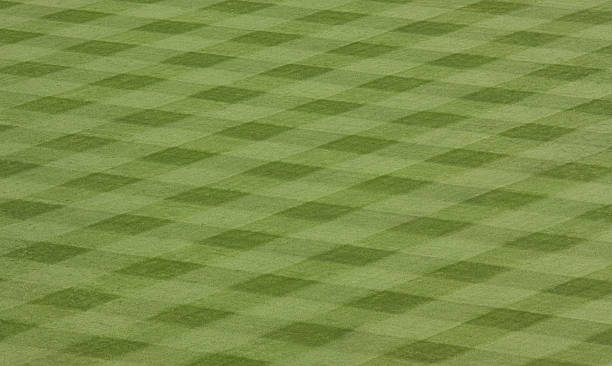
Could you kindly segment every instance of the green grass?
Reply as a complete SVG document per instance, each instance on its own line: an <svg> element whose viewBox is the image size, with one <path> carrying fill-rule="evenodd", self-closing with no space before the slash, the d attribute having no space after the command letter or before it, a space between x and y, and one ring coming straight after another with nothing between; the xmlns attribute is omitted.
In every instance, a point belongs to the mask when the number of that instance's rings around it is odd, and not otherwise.
<svg viewBox="0 0 612 366"><path fill-rule="evenodd" d="M429 36L438 36L457 31L465 27L465 25L449 23L426 21L416 21L400 27L394 31L409 33L424 35Z"/></svg>
<svg viewBox="0 0 612 366"><path fill-rule="evenodd" d="M296 322L267 334L264 336L276 340L311 347L323 346L340 338L351 330L330 326L310 323Z"/></svg>
<svg viewBox="0 0 612 366"><path fill-rule="evenodd" d="M397 292L387 291L379 291L372 294L354 301L350 303L351 306L372 311L394 314L401 314L406 312L410 309L424 304L433 300L429 298Z"/></svg>
<svg viewBox="0 0 612 366"><path fill-rule="evenodd" d="M188 117L190 115L183 113L179 113L161 110L147 109L120 117L117 121L123 123L155 127L159 127L177 122Z"/></svg>
<svg viewBox="0 0 612 366"><path fill-rule="evenodd" d="M469 348L447 344L436 343L427 341L419 341L403 346L389 353L391 357L403 360L418 362L422 364L426 364L439 363L458 356L465 352L469 351Z"/></svg>
<svg viewBox="0 0 612 366"><path fill-rule="evenodd" d="M0 204L0 215L17 219L26 219L56 210L62 207L61 205L51 204L40 202L17 199L1 203Z"/></svg>
<svg viewBox="0 0 612 366"><path fill-rule="evenodd" d="M158 314L151 319L155 321L174 324L190 328L197 328L205 326L211 322L222 319L232 314L231 313L214 309L210 309L187 305L181 305Z"/></svg>
<svg viewBox="0 0 612 366"><path fill-rule="evenodd" d="M0 319L0 340L4 340L6 338L14 336L24 332L35 326L27 324L9 320Z"/></svg>
<svg viewBox="0 0 612 366"><path fill-rule="evenodd" d="M118 271L119 273L127 275L136 276L149 277L157 279L169 279L197 269L201 266L193 263L189 263L178 261L168 260L161 258L153 258L127 266Z"/></svg>
<svg viewBox="0 0 612 366"><path fill-rule="evenodd" d="M173 65L178 65L195 68L204 68L212 66L223 62L228 61L233 59L233 57L226 56L213 54L193 52L188 52L176 56L170 57L162 62Z"/></svg>
<svg viewBox="0 0 612 366"><path fill-rule="evenodd" d="M19 248L5 254L6 257L26 260L49 264L55 264L87 252L90 250L88 249L74 246L51 244L53 243L36 242L24 248Z"/></svg>
<svg viewBox="0 0 612 366"><path fill-rule="evenodd" d="M96 336L81 342L73 344L64 349L63 351L72 354L86 357L94 359L113 360L140 349L147 347L147 343L114 338Z"/></svg>
<svg viewBox="0 0 612 366"><path fill-rule="evenodd" d="M357 247L348 245L344 245L318 255L313 257L314 260L326 261L351 265L362 266L382 259L393 254L393 252L389 251L361 247Z"/></svg>
<svg viewBox="0 0 612 366"><path fill-rule="evenodd" d="M69 1L0 0L0 365L355 366L612 366L612 54L612 1L462 0L359 0L310 2L281 0L79 0Z"/></svg>
<svg viewBox="0 0 612 366"><path fill-rule="evenodd" d="M279 238L278 236L269 234L245 230L229 230L205 239L198 243L205 245L209 245L235 249L240 250L258 247Z"/></svg>
<svg viewBox="0 0 612 366"><path fill-rule="evenodd" d="M50 306L69 309L88 310L109 302L118 298L118 296L94 291L75 288L68 288L68 289L57 291L35 300L33 303L39 305Z"/></svg>
<svg viewBox="0 0 612 366"><path fill-rule="evenodd" d="M44 142L40 146L53 149L81 152L102 147L117 140L93 136L74 134L66 135Z"/></svg>

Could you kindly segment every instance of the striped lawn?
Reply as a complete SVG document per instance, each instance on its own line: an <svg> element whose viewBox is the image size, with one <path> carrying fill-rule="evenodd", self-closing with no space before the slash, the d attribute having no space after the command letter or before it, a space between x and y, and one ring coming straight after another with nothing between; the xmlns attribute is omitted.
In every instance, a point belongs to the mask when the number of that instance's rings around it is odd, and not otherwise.
<svg viewBox="0 0 612 366"><path fill-rule="evenodd" d="M400 366L405 365L504 366L612 366L612 0L197 0L1 0L0 5L0 365Z"/></svg>

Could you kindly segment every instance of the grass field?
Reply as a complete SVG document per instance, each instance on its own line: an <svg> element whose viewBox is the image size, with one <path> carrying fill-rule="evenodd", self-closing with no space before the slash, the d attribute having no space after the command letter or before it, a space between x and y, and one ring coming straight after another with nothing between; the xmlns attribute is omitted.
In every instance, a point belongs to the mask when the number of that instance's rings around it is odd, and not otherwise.
<svg viewBox="0 0 612 366"><path fill-rule="evenodd" d="M0 365L398 366L403 365L503 366L612 366L612 0L36 0L1 0L0 5Z"/></svg>

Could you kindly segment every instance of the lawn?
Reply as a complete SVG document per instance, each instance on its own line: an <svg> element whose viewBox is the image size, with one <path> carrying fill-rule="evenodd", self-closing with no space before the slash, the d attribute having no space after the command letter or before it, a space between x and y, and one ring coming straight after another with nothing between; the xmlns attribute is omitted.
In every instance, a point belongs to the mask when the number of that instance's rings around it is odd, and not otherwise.
<svg viewBox="0 0 612 366"><path fill-rule="evenodd" d="M603 0L0 0L0 365L205 366L612 366L612 0Z"/></svg>

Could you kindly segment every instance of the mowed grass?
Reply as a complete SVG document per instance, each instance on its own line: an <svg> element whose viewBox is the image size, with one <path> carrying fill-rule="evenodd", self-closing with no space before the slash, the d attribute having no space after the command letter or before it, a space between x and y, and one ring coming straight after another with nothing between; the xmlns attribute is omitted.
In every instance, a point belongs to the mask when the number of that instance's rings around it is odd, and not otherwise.
<svg viewBox="0 0 612 366"><path fill-rule="evenodd" d="M612 96L612 1L460 0L360 0L316 2L275 0L81 0L67 1L0 0L0 365L357 366L597 366L612 365Z"/></svg>

